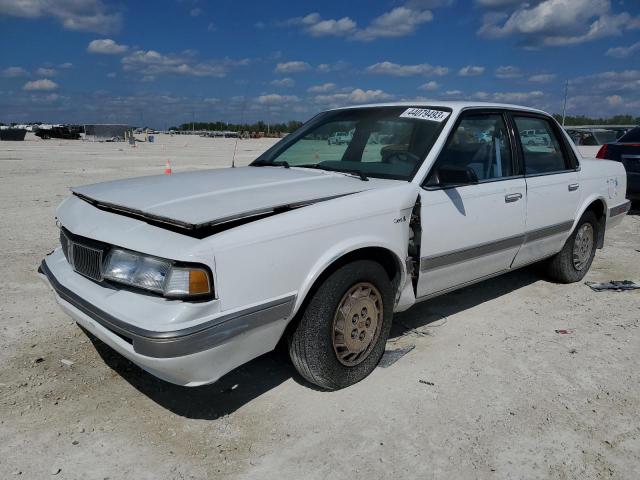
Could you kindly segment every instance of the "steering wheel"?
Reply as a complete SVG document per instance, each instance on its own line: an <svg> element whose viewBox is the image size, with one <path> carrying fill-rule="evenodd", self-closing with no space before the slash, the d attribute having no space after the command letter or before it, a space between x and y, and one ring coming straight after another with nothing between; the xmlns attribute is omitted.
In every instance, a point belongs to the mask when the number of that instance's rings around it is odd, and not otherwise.
<svg viewBox="0 0 640 480"><path fill-rule="evenodd" d="M420 162L420 158L416 155L410 152L406 151L392 151L383 156L382 163L397 165L408 165L406 164L415 165Z"/></svg>

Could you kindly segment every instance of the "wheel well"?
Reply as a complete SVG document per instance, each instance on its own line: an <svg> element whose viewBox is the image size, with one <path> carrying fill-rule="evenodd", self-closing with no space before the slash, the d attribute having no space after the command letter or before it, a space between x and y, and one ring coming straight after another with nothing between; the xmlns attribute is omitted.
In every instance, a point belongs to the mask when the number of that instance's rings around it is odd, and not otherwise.
<svg viewBox="0 0 640 480"><path fill-rule="evenodd" d="M357 260L371 260L377 262L385 269L394 288L395 291L400 283L402 268L396 255L389 250L382 247L365 247L350 252L340 257L334 261L320 274L306 294L304 299L294 317L289 323L281 340L285 340L288 336L290 331L296 326L299 321L301 314L314 293L325 280L328 277L339 268L347 264Z"/></svg>
<svg viewBox="0 0 640 480"><path fill-rule="evenodd" d="M585 209L585 213L589 211L593 212L598 222L597 240L596 247L600 249L603 248L606 223L606 207L605 203L601 200L595 200Z"/></svg>

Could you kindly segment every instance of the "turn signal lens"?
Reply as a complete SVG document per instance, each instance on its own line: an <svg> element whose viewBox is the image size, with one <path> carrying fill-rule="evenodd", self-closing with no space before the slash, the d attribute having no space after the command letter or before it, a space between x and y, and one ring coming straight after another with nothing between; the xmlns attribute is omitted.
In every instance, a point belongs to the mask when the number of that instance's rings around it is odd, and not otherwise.
<svg viewBox="0 0 640 480"><path fill-rule="evenodd" d="M211 293L211 286L208 273L203 269L193 268L184 268L174 267L171 271L165 289L165 296L170 297L185 297L206 295Z"/></svg>
<svg viewBox="0 0 640 480"><path fill-rule="evenodd" d="M210 293L210 288L208 274L204 270L192 269L189 273L189 295L201 295Z"/></svg>

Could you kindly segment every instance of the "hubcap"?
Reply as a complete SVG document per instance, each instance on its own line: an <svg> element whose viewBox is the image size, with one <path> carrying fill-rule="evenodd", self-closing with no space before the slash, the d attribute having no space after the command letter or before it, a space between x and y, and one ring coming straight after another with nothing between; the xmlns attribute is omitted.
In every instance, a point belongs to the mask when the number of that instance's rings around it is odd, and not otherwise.
<svg viewBox="0 0 640 480"><path fill-rule="evenodd" d="M339 361L346 366L355 366L364 360L373 348L378 338L382 322L383 305L380 293L371 283L363 282L355 285L349 289L341 299L333 319L332 340L334 350Z"/></svg>
<svg viewBox="0 0 640 480"><path fill-rule="evenodd" d="M590 223L584 223L579 229L574 239L573 254L573 263L576 270L583 270L586 266L590 259L594 242L594 229Z"/></svg>

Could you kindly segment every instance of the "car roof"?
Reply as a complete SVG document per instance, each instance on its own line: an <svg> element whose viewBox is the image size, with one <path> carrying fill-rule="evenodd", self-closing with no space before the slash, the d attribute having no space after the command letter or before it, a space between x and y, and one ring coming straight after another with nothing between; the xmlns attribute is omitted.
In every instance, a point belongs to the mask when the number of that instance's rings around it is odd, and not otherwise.
<svg viewBox="0 0 640 480"><path fill-rule="evenodd" d="M548 113L538 109L519 105L488 102L456 101L439 101L437 100L429 101L422 100L414 102L395 102L381 103L347 106L337 108L329 109L330 110L355 109L360 108L389 107L442 107L452 109L454 113L467 109L474 108L494 108L525 111L549 115Z"/></svg>

